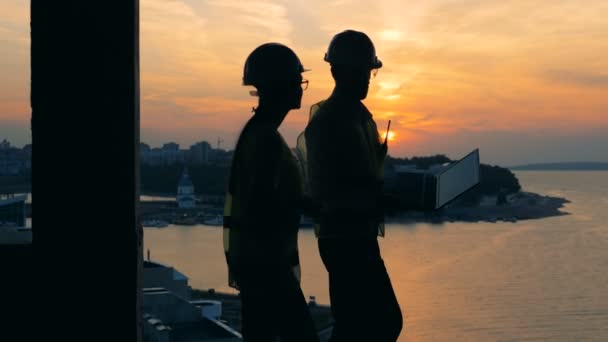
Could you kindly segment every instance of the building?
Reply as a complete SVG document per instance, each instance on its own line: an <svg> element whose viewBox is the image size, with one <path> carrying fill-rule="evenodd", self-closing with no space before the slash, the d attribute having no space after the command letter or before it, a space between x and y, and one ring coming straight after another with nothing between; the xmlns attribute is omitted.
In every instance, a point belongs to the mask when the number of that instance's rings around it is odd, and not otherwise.
<svg viewBox="0 0 608 342"><path fill-rule="evenodd" d="M213 151L213 158L214 162L217 166L228 167L231 165L232 157L233 159L234 150L228 151L220 149L217 149Z"/></svg>
<svg viewBox="0 0 608 342"><path fill-rule="evenodd" d="M5 139L4 138L2 142L0 142L0 150L7 150L11 148L10 142Z"/></svg>
<svg viewBox="0 0 608 342"><path fill-rule="evenodd" d="M148 144L140 143L140 160L142 164L154 166L169 166L177 164L184 165L207 165L212 164L218 166L229 166L232 159L233 151L228 151L221 149L214 149L211 144L206 141L201 141L192 145L187 149L179 149L179 144L172 142L163 144L161 148L151 148Z"/></svg>
<svg viewBox="0 0 608 342"><path fill-rule="evenodd" d="M170 142L165 144L160 148L152 148L148 145L140 142L140 159L143 164L155 166L163 165L164 166L178 164L184 164L187 158L186 159L187 150L180 150L177 143Z"/></svg>
<svg viewBox="0 0 608 342"><path fill-rule="evenodd" d="M179 150L179 144L172 142L163 144L161 150L161 157L163 164L168 165L172 165L178 163L184 164L185 160L185 151Z"/></svg>
<svg viewBox="0 0 608 342"><path fill-rule="evenodd" d="M184 171L178 185L176 198L178 203L178 207L182 209L190 209L195 207L195 200L196 202L194 191L194 187L186 168Z"/></svg>
<svg viewBox="0 0 608 342"><path fill-rule="evenodd" d="M182 273L172 267L148 260L149 261L144 261L144 287L149 288L163 288L171 292L182 299L189 300L190 298L188 283L188 278Z"/></svg>
<svg viewBox="0 0 608 342"><path fill-rule="evenodd" d="M210 163L211 156L213 151L211 146L207 141L202 141L190 146L187 158L188 162L195 165L208 164Z"/></svg>
<svg viewBox="0 0 608 342"><path fill-rule="evenodd" d="M154 166L163 164L162 163L161 156L161 150L157 148L153 149L146 145L147 147L140 148L140 159L143 164L150 165Z"/></svg>
<svg viewBox="0 0 608 342"><path fill-rule="evenodd" d="M162 149L162 150L167 151L179 151L179 144L172 142L167 143L163 144Z"/></svg>
<svg viewBox="0 0 608 342"><path fill-rule="evenodd" d="M0 144L0 176L13 176L25 173L31 170L31 144L25 145L22 149L11 146L9 142L5 138Z"/></svg>
<svg viewBox="0 0 608 342"><path fill-rule="evenodd" d="M27 144L23 146L22 152L24 157L23 160L23 167L25 171L30 171L31 169L31 162L32 146L31 144Z"/></svg>
<svg viewBox="0 0 608 342"><path fill-rule="evenodd" d="M0 175L5 176L12 176L19 175L24 167L23 163L17 160L7 160L4 159L0 160Z"/></svg>
<svg viewBox="0 0 608 342"><path fill-rule="evenodd" d="M150 146L148 144L141 142L140 143L140 153L147 152L151 150Z"/></svg>
<svg viewBox="0 0 608 342"><path fill-rule="evenodd" d="M150 261L148 255L148 260L144 261L143 278L143 307L144 329L144 341L157 342L219 341L241 341L241 334L221 321L222 303L218 301L208 300L190 300L190 290L187 277L172 267L156 262Z"/></svg>
<svg viewBox="0 0 608 342"><path fill-rule="evenodd" d="M31 227L26 227L26 215L25 202L27 198L27 195L3 195L0 199L0 245L5 244L29 244L32 240L32 232Z"/></svg>

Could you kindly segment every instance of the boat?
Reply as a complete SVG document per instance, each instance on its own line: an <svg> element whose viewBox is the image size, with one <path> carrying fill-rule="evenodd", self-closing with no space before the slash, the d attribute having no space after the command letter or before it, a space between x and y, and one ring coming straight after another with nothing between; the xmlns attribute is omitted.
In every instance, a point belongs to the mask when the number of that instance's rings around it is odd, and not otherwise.
<svg viewBox="0 0 608 342"><path fill-rule="evenodd" d="M223 226L223 216L221 215L216 215L211 218L203 220L203 224L213 226Z"/></svg>
<svg viewBox="0 0 608 342"><path fill-rule="evenodd" d="M197 223L196 219L197 218L184 215L185 216L181 216L174 219L172 223L178 225L196 225Z"/></svg>
<svg viewBox="0 0 608 342"><path fill-rule="evenodd" d="M144 220L141 224L145 227L155 227L160 228L168 226L169 223L168 222L163 220L152 219L150 220Z"/></svg>

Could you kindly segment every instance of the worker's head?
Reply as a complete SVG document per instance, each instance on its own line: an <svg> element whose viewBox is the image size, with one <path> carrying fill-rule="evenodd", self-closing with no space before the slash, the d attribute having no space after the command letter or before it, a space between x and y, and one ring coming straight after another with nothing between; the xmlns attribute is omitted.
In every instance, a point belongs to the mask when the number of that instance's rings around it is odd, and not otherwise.
<svg viewBox="0 0 608 342"><path fill-rule="evenodd" d="M266 43L254 49L248 57L244 66L243 85L250 85L256 87L257 91L251 94L260 96L260 102L265 101L270 102L274 105L288 109L295 109L300 108L303 93L303 82L302 73L306 71L296 54L289 48L283 44L275 43Z"/></svg>
<svg viewBox="0 0 608 342"><path fill-rule="evenodd" d="M331 64L331 70L333 78L336 82L336 86L355 96L359 99L364 99L367 95L370 77L373 72L382 67L382 63L376 55L375 48L371 40L365 33L352 30L347 30L335 35L330 43L324 59Z"/></svg>

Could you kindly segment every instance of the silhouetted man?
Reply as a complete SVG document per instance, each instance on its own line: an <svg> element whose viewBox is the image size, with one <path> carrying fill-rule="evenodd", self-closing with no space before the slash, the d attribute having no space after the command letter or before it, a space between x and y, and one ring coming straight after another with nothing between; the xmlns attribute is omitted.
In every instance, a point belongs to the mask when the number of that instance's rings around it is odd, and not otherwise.
<svg viewBox="0 0 608 342"><path fill-rule="evenodd" d="M240 290L242 309L242 333L245 341L255 342L276 341L277 336L283 341L318 342L318 337L299 283L299 261L297 239L303 198L298 165L291 151L277 130L291 109L300 108L303 91L302 85L307 85L301 74L305 70L296 54L286 46L276 43L267 43L256 48L247 58L244 69L243 84L256 86L259 104L239 136L231 166L228 192L226 197L224 225L224 245L229 271L229 285Z"/></svg>
<svg viewBox="0 0 608 342"><path fill-rule="evenodd" d="M317 232L320 255L329 274L330 295L332 311L335 320L332 341L396 341L402 328L402 315L380 253L377 236L384 235L383 216L388 203L382 192L383 164L387 151L386 143L381 143L376 125L371 114L361 101L366 98L371 74L383 65L376 55L374 46L368 36L361 32L348 30L336 35L330 44L324 60L331 64L331 72L336 84L330 98L311 107L311 119L305 131L308 169L312 196L323 207L319 222Z"/></svg>

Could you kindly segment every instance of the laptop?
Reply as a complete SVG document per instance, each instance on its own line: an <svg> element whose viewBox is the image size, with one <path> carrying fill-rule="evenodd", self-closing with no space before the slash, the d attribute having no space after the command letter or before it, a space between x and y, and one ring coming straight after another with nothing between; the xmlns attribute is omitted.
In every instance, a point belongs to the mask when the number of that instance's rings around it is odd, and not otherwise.
<svg viewBox="0 0 608 342"><path fill-rule="evenodd" d="M479 149L475 149L460 160L446 165L439 166L429 170L422 170L411 168L400 169L395 171L394 179L390 182L390 192L395 194L402 200L405 210L435 210L443 207L478 184L480 181Z"/></svg>

